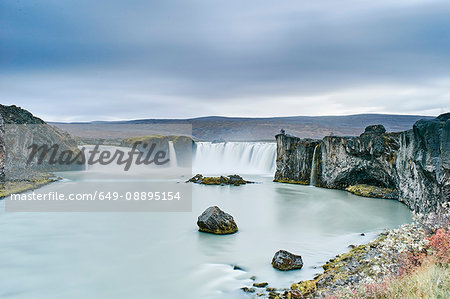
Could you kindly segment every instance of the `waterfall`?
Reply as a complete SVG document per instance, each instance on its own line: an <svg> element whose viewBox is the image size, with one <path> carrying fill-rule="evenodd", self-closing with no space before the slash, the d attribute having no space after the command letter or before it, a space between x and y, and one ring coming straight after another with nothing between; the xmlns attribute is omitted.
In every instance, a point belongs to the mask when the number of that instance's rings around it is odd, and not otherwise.
<svg viewBox="0 0 450 299"><path fill-rule="evenodd" d="M311 165L311 170L310 185L315 186L316 184L317 170L317 166L315 162L316 160L316 153L318 146L317 144L314 149Z"/></svg>
<svg viewBox="0 0 450 299"><path fill-rule="evenodd" d="M169 141L169 151L170 167L177 167L177 158L175 149L173 143L173 141Z"/></svg>
<svg viewBox="0 0 450 299"><path fill-rule="evenodd" d="M197 142L195 151L193 154L193 172L196 173L221 175L238 174L262 174L273 175L275 171L276 163L275 164L276 154L276 143L264 142L229 142L223 143Z"/></svg>

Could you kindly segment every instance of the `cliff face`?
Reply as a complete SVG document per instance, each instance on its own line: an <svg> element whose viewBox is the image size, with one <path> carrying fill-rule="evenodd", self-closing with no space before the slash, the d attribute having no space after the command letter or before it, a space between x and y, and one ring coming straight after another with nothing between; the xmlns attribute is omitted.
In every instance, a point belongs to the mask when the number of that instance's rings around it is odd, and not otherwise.
<svg viewBox="0 0 450 299"><path fill-rule="evenodd" d="M321 152L322 162L320 166L322 175L318 179L319 185L331 188L336 188L343 189L353 185L362 184L393 189L396 187L395 178L395 170L394 166L395 160L395 153L399 147L397 134L386 134L383 126L371 126L366 128L366 131L358 137L326 137L322 140L323 144Z"/></svg>
<svg viewBox="0 0 450 299"><path fill-rule="evenodd" d="M415 123L413 129L402 133L400 137L400 146L395 164L397 172L397 182L400 199L415 211L426 212L430 211L439 204L450 201L450 113L446 113L433 120L421 120Z"/></svg>
<svg viewBox="0 0 450 299"><path fill-rule="evenodd" d="M277 145L277 158L276 162L277 166L277 170L275 174L275 181L282 182L287 182L303 184L310 184L312 162L315 148L320 144L321 141L309 139L300 139L300 138L283 134L276 135Z"/></svg>
<svg viewBox="0 0 450 299"><path fill-rule="evenodd" d="M412 209L419 212L428 212L444 202L448 202L450 197L450 143L450 113L431 120L421 120L416 123L412 130L400 133L386 133L384 127L380 125L367 127L365 132L358 137L341 137L329 136L319 140L306 140L282 134L277 135L277 170L275 176L275 181L297 183L309 183L311 175L311 165L316 168L316 185L329 188L346 189L356 193L355 190L366 190L362 194L376 197L397 198L405 203ZM314 162L312 158L313 148L318 144Z"/></svg>
<svg viewBox="0 0 450 299"><path fill-rule="evenodd" d="M42 120L34 116L29 112L19 107L13 105L9 106L0 105L0 181L5 181L23 178L39 177L39 172L48 170L50 167L53 170L62 170L78 168L82 166L72 165L49 165L44 161L41 166L36 163L37 157L27 166L27 161L30 150L27 148L32 144L46 144L50 146L56 143L59 147L59 153L69 150L77 153L77 143L70 135L63 131L54 127L48 125Z"/></svg>

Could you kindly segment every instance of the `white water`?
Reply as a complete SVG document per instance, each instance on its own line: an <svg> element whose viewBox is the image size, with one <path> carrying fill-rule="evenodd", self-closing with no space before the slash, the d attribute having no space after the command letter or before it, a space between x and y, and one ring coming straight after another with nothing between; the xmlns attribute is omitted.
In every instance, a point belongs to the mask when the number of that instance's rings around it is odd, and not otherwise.
<svg viewBox="0 0 450 299"><path fill-rule="evenodd" d="M220 174L224 175L233 174L250 174L273 175L275 171L276 165L275 161L276 157L276 144L265 142L230 142L222 143L196 142L196 149L193 154L193 172L205 174Z"/></svg>
<svg viewBox="0 0 450 299"><path fill-rule="evenodd" d="M169 151L170 167L177 167L177 161L176 152L173 143L173 141L169 141Z"/></svg>
<svg viewBox="0 0 450 299"><path fill-rule="evenodd" d="M315 163L316 159L316 151L318 147L318 145L316 145L314 149L311 165L311 170L310 185L315 186L316 184L317 171L317 167Z"/></svg>

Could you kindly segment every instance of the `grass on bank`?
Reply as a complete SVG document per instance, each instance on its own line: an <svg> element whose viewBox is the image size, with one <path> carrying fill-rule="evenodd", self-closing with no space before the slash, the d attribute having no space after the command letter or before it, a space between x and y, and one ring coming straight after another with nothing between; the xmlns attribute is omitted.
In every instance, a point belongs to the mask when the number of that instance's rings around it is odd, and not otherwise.
<svg viewBox="0 0 450 299"><path fill-rule="evenodd" d="M434 298L450 298L450 270L448 265L440 265L432 262L428 262L423 264L419 267L411 274L395 278L387 278L381 283L364 284L351 289L345 289L332 296L327 297L328 299L347 298Z"/></svg>
<svg viewBox="0 0 450 299"><path fill-rule="evenodd" d="M55 179L45 178L38 178L40 179L35 179L19 181L15 181L0 183L0 198L3 198L8 196L12 194L17 194L36 189L43 186L56 181Z"/></svg>
<svg viewBox="0 0 450 299"><path fill-rule="evenodd" d="M431 233L427 239L429 243L426 249L420 252L407 252L404 256L403 264L400 270L400 275L387 277L380 283L375 283L361 284L354 287L349 287L342 289L335 294L327 297L328 299L347 298L446 298L450 298L450 233L448 223L444 226Z"/></svg>

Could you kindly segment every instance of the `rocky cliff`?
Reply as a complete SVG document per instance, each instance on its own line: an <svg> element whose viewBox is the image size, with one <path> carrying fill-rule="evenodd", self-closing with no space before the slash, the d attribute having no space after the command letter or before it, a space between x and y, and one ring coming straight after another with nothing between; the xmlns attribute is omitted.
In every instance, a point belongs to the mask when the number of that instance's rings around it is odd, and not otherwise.
<svg viewBox="0 0 450 299"><path fill-rule="evenodd" d="M77 152L77 143L69 134L57 128L48 125L42 120L34 116L29 112L19 107L13 105L9 106L0 105L0 181L2 182L15 180L24 178L28 179L33 178L41 178L43 173L50 169L55 170L63 170L76 168L80 168L80 165L62 165L58 163L54 165L50 165L45 161L40 166L36 163L38 156L27 165L30 151L28 147L32 144L46 144L50 146L56 143L59 147L59 152L68 151Z"/></svg>
<svg viewBox="0 0 450 299"><path fill-rule="evenodd" d="M449 201L450 195L450 119L450 114L444 114L435 119L429 120L418 120L411 130L399 133L387 133L382 125L368 126L364 133L357 137L345 137L329 136L320 140L302 139L284 134L277 135L277 169L274 180L280 182L308 184L313 180L317 186L331 188L344 189L360 195L396 199L406 203L412 210L420 212L429 212L441 204Z"/></svg>
<svg viewBox="0 0 450 299"><path fill-rule="evenodd" d="M276 136L277 144L277 158L276 162L277 166L277 170L275 176L275 181L282 182L305 184L310 184L313 157L316 146L318 146L322 143L318 140L308 139L300 139L300 138L284 134L280 134Z"/></svg>
<svg viewBox="0 0 450 299"><path fill-rule="evenodd" d="M399 193L399 198L415 211L427 212L435 208L437 204L450 201L450 113L446 113L433 120L421 120L415 123L412 130L404 132L400 135L400 147L397 153L397 158L395 164L397 176L396 177L397 186Z"/></svg>

